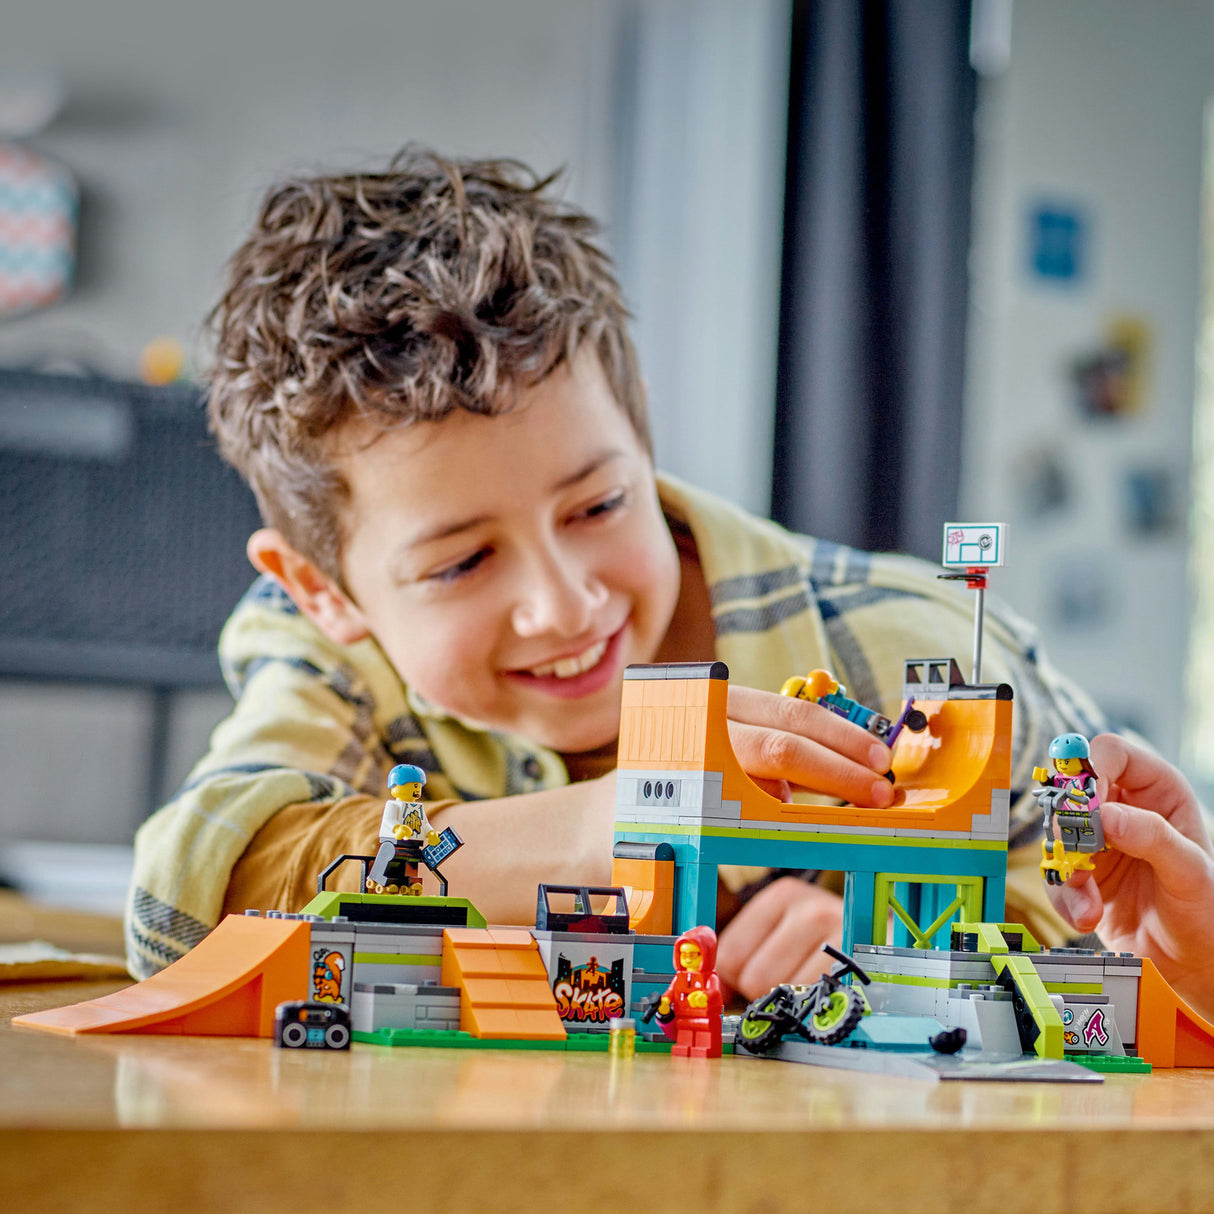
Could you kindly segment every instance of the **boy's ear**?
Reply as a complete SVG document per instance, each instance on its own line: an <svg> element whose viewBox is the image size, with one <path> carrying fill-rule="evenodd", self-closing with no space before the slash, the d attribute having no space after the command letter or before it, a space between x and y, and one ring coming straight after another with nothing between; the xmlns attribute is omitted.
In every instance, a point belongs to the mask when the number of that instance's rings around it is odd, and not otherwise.
<svg viewBox="0 0 1214 1214"><path fill-rule="evenodd" d="M340 644L352 644L368 636L370 631L360 610L338 585L307 558L294 549L276 529L263 528L252 534L247 545L248 558L258 570L271 576L280 584L301 611L330 639Z"/></svg>

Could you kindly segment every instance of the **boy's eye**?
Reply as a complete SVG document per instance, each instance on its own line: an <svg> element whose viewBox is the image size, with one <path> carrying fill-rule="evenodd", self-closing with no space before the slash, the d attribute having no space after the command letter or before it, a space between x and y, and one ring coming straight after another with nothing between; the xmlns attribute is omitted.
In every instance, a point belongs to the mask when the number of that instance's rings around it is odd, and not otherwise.
<svg viewBox="0 0 1214 1214"><path fill-rule="evenodd" d="M489 554L489 548L482 548L462 560L427 575L427 580L443 583L449 583L454 582L474 571Z"/></svg>
<svg viewBox="0 0 1214 1214"><path fill-rule="evenodd" d="M621 490L594 504L582 511L580 517L588 519L601 517L609 514L620 508L626 502L626 492Z"/></svg>

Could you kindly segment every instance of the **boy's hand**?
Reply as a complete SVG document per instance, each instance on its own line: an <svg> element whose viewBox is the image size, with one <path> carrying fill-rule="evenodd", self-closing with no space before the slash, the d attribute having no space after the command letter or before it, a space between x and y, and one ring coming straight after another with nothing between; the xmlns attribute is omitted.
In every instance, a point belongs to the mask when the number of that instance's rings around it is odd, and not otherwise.
<svg viewBox="0 0 1214 1214"><path fill-rule="evenodd" d="M767 791L787 801L792 787L839 798L854 805L883 808L892 804L893 786L882 776L890 770L891 752L886 745L870 733L816 703L731 684L728 694L729 739L744 770Z"/></svg>
<svg viewBox="0 0 1214 1214"><path fill-rule="evenodd" d="M827 890L794 877L783 877L760 890L725 927L720 936L716 965L719 978L749 1001L758 998L782 982L810 983L831 966L833 960L820 950L823 943L841 944L843 917L843 900Z"/></svg>
<svg viewBox="0 0 1214 1214"><path fill-rule="evenodd" d="M1091 762L1105 791L1100 809L1105 837L1112 850L1095 856L1095 873L1078 873L1063 886L1050 889L1059 912L1080 931L1098 931L1107 948L1150 957L1176 990L1207 1017L1214 1017L1214 851L1198 800L1182 775L1163 760L1121 738L1103 734L1091 742Z"/></svg>

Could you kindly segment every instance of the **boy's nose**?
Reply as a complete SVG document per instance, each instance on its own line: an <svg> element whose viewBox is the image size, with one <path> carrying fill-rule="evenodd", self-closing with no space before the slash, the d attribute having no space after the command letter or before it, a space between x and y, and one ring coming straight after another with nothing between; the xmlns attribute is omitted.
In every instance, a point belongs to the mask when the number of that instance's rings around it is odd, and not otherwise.
<svg viewBox="0 0 1214 1214"><path fill-rule="evenodd" d="M513 628L520 637L550 634L573 638L586 633L593 626L595 614L607 603L608 591L596 575L578 562L563 558L557 554L546 554L528 565L513 613Z"/></svg>

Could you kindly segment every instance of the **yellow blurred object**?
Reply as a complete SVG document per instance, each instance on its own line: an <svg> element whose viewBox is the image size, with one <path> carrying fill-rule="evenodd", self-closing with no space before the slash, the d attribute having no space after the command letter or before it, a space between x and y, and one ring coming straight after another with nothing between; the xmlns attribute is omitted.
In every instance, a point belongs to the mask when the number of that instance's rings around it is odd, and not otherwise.
<svg viewBox="0 0 1214 1214"><path fill-rule="evenodd" d="M832 695L840 691L840 685L830 672L822 669L814 669L806 677L805 696L817 700L826 695Z"/></svg>
<svg viewBox="0 0 1214 1214"><path fill-rule="evenodd" d="M173 337L162 336L153 339L145 347L140 357L139 366L141 378L150 385L159 386L170 384L183 377L185 362L185 352L180 342Z"/></svg>
<svg viewBox="0 0 1214 1214"><path fill-rule="evenodd" d="M634 1020L627 1018L614 1018L609 1021L609 1055L613 1058L631 1058L635 1055L636 1039L636 1029Z"/></svg>

